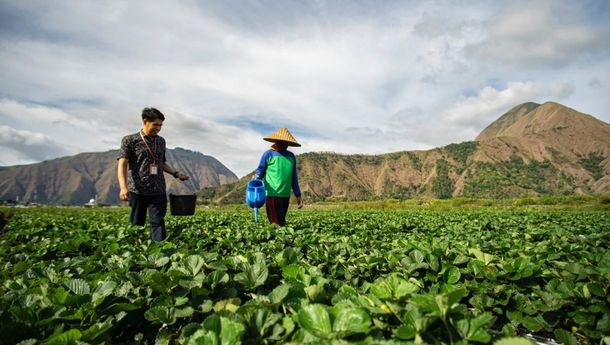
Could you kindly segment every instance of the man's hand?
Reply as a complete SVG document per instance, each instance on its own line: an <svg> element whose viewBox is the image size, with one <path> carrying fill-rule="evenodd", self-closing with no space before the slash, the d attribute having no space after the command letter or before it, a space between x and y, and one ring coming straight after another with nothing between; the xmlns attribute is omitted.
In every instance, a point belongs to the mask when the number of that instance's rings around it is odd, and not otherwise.
<svg viewBox="0 0 610 345"><path fill-rule="evenodd" d="M302 198L303 197L299 196L297 198L296 196L297 204L297 209L301 209L303 207L303 203Z"/></svg>
<svg viewBox="0 0 610 345"><path fill-rule="evenodd" d="M120 200L125 201L129 201L129 194L127 180L126 175L126 171L128 164L128 159L123 157L118 160L118 168L117 173L120 191L119 196Z"/></svg>
<svg viewBox="0 0 610 345"><path fill-rule="evenodd" d="M180 179L182 181L188 180L190 178L187 175L180 172L178 172L178 179Z"/></svg>
<svg viewBox="0 0 610 345"><path fill-rule="evenodd" d="M119 194L120 200L124 201L128 201L129 199L129 193L128 189L121 189L120 192L120 196Z"/></svg>

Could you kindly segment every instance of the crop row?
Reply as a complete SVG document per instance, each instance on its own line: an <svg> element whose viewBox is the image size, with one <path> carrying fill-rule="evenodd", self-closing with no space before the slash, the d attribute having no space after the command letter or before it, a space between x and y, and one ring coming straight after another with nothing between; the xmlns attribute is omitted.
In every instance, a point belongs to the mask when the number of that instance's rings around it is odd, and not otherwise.
<svg viewBox="0 0 610 345"><path fill-rule="evenodd" d="M318 211L290 213L289 227L255 226L248 212L199 212L193 217L168 217L169 239L160 243L148 241L147 229L128 225L126 210L46 210L19 210L9 222L0 241L0 343L46 344L97 343L219 344L322 343L492 343L500 338L531 333L569 344L610 341L605 335L610 334L610 217L602 212L479 210L439 211Z"/></svg>

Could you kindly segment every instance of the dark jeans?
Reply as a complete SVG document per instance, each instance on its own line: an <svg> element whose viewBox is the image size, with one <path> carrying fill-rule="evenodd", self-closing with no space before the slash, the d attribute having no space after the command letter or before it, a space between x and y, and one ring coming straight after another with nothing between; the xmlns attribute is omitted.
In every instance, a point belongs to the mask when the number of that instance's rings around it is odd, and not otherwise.
<svg viewBox="0 0 610 345"><path fill-rule="evenodd" d="M151 229L151 240L160 241L164 240L166 235L164 219L167 209L167 198L165 194L157 195L140 195L133 193L129 193L129 203L131 207L131 223L135 225L145 225L146 215L147 209L149 214L149 221Z"/></svg>
<svg viewBox="0 0 610 345"><path fill-rule="evenodd" d="M279 225L280 226L285 226L286 220L286 215L288 211L290 197L279 197L267 196L265 201L267 214L270 223Z"/></svg>

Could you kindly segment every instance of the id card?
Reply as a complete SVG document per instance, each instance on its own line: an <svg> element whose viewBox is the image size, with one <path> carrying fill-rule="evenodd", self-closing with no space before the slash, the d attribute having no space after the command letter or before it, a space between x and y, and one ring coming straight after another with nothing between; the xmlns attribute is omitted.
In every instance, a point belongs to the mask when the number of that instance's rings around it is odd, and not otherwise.
<svg viewBox="0 0 610 345"><path fill-rule="evenodd" d="M149 167L149 175L158 175L158 166L153 164L152 163Z"/></svg>

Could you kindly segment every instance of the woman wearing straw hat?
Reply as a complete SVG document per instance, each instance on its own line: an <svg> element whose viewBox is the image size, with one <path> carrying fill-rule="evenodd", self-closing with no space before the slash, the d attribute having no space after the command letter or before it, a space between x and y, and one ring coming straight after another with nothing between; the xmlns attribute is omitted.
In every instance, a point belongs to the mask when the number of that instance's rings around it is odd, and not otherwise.
<svg viewBox="0 0 610 345"><path fill-rule="evenodd" d="M265 187L266 197L265 201L267 214L270 223L280 226L285 226L285 220L288 209L291 191L295 194L297 202L297 208L301 209L303 205L298 180L296 158L293 153L287 150L288 146L300 147L301 146L292 135L287 128L282 128L262 139L274 143L269 150L262 155L259 165L253 178L263 179Z"/></svg>

